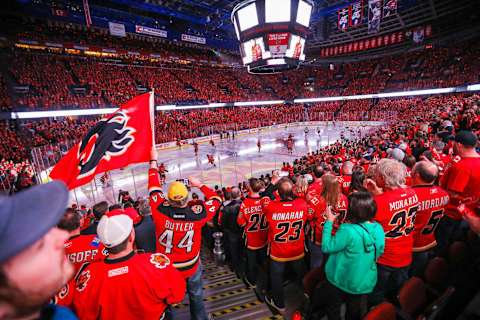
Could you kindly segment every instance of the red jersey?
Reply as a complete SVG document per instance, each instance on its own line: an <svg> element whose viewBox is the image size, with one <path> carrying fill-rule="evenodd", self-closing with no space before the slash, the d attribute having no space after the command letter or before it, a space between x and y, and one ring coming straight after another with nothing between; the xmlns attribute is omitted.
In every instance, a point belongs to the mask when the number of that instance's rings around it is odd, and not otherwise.
<svg viewBox="0 0 480 320"><path fill-rule="evenodd" d="M323 187L323 182L320 178L319 180L314 182L308 186L307 191L307 193L310 197L314 197L320 195L321 192Z"/></svg>
<svg viewBox="0 0 480 320"><path fill-rule="evenodd" d="M267 245L267 237L268 225L262 208L269 203L270 199L268 197L256 198L248 197L241 203L238 216L237 217L237 222L240 226L245 228L245 233L247 241L247 248L253 250L261 249Z"/></svg>
<svg viewBox="0 0 480 320"><path fill-rule="evenodd" d="M200 253L201 239L201 230L208 220L212 219L222 202L220 198L216 193L206 186L202 186L201 190L208 200L203 203L191 207L180 208L172 207L163 194L159 180L158 172L154 169L149 169L149 185L150 203L152 210L152 216L155 224L156 234L158 238L157 251L166 254L172 261L174 267L181 271L183 276L187 278L194 274L198 267Z"/></svg>
<svg viewBox="0 0 480 320"><path fill-rule="evenodd" d="M325 212L327 207L327 204L324 198L320 196L317 196L310 199L309 204L312 211L308 214L311 219L311 228L312 226L311 240L316 244L321 246L323 233L323 227L326 220ZM336 211L339 215L333 224L332 232L333 236L342 222L343 223L345 220L348 207L348 199L344 194L340 194L340 196L337 203L337 207Z"/></svg>
<svg viewBox="0 0 480 320"><path fill-rule="evenodd" d="M376 216L374 220L381 224L385 232L385 249L383 255L379 258L377 262L387 266L395 267L395 268L408 266L411 262L412 257L413 237L412 232L414 228L415 218L419 205L418 198L414 190L410 188L400 188L375 196L375 200L378 208Z"/></svg>
<svg viewBox="0 0 480 320"><path fill-rule="evenodd" d="M262 57L262 53L261 48L259 44L257 44L252 47L252 57L253 61L256 61Z"/></svg>
<svg viewBox="0 0 480 320"><path fill-rule="evenodd" d="M91 235L76 235L71 237L64 243L65 249L65 253L68 259L74 264L75 268L75 273L79 272L78 271L85 262L91 262L100 261L104 259L107 255L103 245L99 239L98 235L95 234Z"/></svg>
<svg viewBox="0 0 480 320"><path fill-rule="evenodd" d="M435 246L436 244L436 240L434 234L436 228L443 215L446 206L449 200L448 193L444 190L437 186L429 185L412 186L416 193L419 201L419 209L416 214L415 225L413 236L414 240L413 249L414 252L419 252L427 250Z"/></svg>
<svg viewBox="0 0 480 320"><path fill-rule="evenodd" d="M350 187L352 176L351 174L345 174L337 178L338 181L340 185L342 193L345 195L348 195Z"/></svg>
<svg viewBox="0 0 480 320"><path fill-rule="evenodd" d="M411 175L412 171L411 169L407 167L406 169L406 173L405 177L406 181L406 185L410 187L411 185L412 187L414 183L412 178Z"/></svg>
<svg viewBox="0 0 480 320"><path fill-rule="evenodd" d="M173 267L168 257L160 253L150 254L137 254L133 252L125 257L113 260L107 260L89 265L77 278L73 302L74 310L80 320L99 319L105 320L114 319L148 319L157 320L161 318L167 306L181 302L185 294L186 283L181 274Z"/></svg>
<svg viewBox="0 0 480 320"><path fill-rule="evenodd" d="M269 249L269 255L271 259L282 262L287 261L297 260L304 257L304 226L308 216L308 206L304 199L297 198L293 201L285 202L286 201L271 202L263 209L269 225L268 229Z"/></svg>
<svg viewBox="0 0 480 320"><path fill-rule="evenodd" d="M461 199L450 199L450 202L445 212L446 215L452 218L458 219L462 219L462 215L458 212L457 207L459 204L459 200L467 198L480 198L480 157L470 157L462 158L457 156L452 159L441 181L441 187L446 190L451 190L460 193Z"/></svg>

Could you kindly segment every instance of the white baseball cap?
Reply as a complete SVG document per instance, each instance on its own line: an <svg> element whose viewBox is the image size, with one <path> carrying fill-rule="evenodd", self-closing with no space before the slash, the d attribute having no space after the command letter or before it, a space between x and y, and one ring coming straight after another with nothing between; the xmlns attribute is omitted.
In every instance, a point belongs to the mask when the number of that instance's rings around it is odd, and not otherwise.
<svg viewBox="0 0 480 320"><path fill-rule="evenodd" d="M97 232L100 239L104 246L108 248L114 247L120 244L127 239L131 232L133 228L133 221L128 215L124 214L119 214L111 216L107 214L101 218L97 227Z"/></svg>

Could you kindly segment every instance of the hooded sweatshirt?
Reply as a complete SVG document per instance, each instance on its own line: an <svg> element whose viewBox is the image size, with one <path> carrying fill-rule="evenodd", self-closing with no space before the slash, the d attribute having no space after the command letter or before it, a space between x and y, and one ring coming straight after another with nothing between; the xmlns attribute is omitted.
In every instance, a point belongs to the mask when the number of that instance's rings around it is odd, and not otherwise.
<svg viewBox="0 0 480 320"><path fill-rule="evenodd" d="M325 268L326 276L329 282L345 292L352 294L366 294L372 292L377 282L377 270L376 261L382 254L385 247L385 237L383 229L377 222L365 222L360 224L343 223L339 228L334 237L332 235L332 222L326 221L324 226L322 242L322 252L330 254Z"/></svg>

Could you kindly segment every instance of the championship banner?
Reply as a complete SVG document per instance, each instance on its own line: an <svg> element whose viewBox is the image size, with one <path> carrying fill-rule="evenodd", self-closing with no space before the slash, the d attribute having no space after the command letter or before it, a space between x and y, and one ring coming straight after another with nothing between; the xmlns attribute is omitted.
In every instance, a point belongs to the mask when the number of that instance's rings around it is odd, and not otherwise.
<svg viewBox="0 0 480 320"><path fill-rule="evenodd" d="M362 22L363 14L363 1L361 1L351 5L351 11L350 26L355 27L359 26Z"/></svg>
<svg viewBox="0 0 480 320"><path fill-rule="evenodd" d="M349 21L350 11L350 6L343 8L338 10L338 28L343 31L344 31L347 29Z"/></svg>
<svg viewBox="0 0 480 320"><path fill-rule="evenodd" d="M384 0L383 13L383 18L385 18L396 14L397 12L397 0Z"/></svg>
<svg viewBox="0 0 480 320"><path fill-rule="evenodd" d="M369 0L368 5L368 34L377 33L380 31L380 26L382 11L382 4L380 0Z"/></svg>
<svg viewBox="0 0 480 320"><path fill-rule="evenodd" d="M83 0L83 4L85 16L87 27L90 27L92 23L92 22L89 9L88 0Z"/></svg>
<svg viewBox="0 0 480 320"><path fill-rule="evenodd" d="M289 35L288 31L284 33L277 33L267 34L267 37L270 50L272 57L284 57L287 49L288 47Z"/></svg>
<svg viewBox="0 0 480 320"><path fill-rule="evenodd" d="M97 122L81 139L55 166L49 175L51 179L57 179L65 182L69 190L86 184L93 180L96 174L125 167L134 163L148 162L150 158L150 152L154 143L153 127L154 119L154 112L153 91L139 96L130 101L111 115Z"/></svg>
<svg viewBox="0 0 480 320"><path fill-rule="evenodd" d="M413 42L418 43L423 42L425 34L425 30L423 26L419 27L417 27L413 29L413 33L412 38Z"/></svg>
<svg viewBox="0 0 480 320"><path fill-rule="evenodd" d="M166 38L167 36L167 31L165 30L158 29L146 27L144 26L136 25L135 27L136 33L145 34L153 36L161 37Z"/></svg>
<svg viewBox="0 0 480 320"><path fill-rule="evenodd" d="M112 22L108 22L109 26L110 34L114 36L126 37L125 26L124 24L116 23Z"/></svg>

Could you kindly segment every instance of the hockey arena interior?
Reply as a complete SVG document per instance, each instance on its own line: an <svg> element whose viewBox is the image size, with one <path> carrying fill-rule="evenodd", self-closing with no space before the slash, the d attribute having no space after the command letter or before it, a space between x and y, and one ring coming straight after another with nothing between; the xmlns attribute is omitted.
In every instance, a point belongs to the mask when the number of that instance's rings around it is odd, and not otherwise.
<svg viewBox="0 0 480 320"><path fill-rule="evenodd" d="M89 320L176 319L400 320L480 320L480 18L477 0L4 0L0 9L0 320L61 319Z"/></svg>

